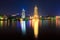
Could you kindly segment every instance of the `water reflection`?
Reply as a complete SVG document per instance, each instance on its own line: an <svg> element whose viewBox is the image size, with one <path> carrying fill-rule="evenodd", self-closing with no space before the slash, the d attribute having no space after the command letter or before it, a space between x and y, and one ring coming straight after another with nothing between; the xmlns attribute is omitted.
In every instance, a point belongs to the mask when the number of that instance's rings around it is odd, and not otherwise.
<svg viewBox="0 0 60 40"><path fill-rule="evenodd" d="M21 26L22 34L25 34L26 32L26 24L24 20L22 19L19 21L21 22Z"/></svg>
<svg viewBox="0 0 60 40"><path fill-rule="evenodd" d="M32 24L34 31L34 35L36 39L38 36L38 31L39 23L39 19L32 19Z"/></svg>
<svg viewBox="0 0 60 40"><path fill-rule="evenodd" d="M32 25L32 20L28 20L27 23L27 27L29 27L29 29Z"/></svg>
<svg viewBox="0 0 60 40"><path fill-rule="evenodd" d="M28 28L32 28L33 28L34 32L34 36L37 37L39 33L40 32L55 32L55 24L56 26L56 27L60 27L60 19L53 20L55 19L49 20L38 20L40 21L36 20L31 20L25 21L22 19L19 20L21 21L16 20L18 21L10 20L5 21L1 20L0 23L0 29L3 28L4 25L5 30L7 28L11 30L12 32L12 29L15 30L15 31L18 30L16 31L22 33L21 32L23 33L21 34L26 34L27 29L28 31L32 30ZM16 29L16 30L15 29L12 28L17 28ZM55 21L56 21L56 22L55 23ZM32 26L33 26L34 27L32 27ZM41 29L42 30L40 30L40 29ZM30 32L29 31L29 33L30 33ZM27 32L27 34L28 34L28 33Z"/></svg>
<svg viewBox="0 0 60 40"><path fill-rule="evenodd" d="M3 25L3 21L0 21L0 28L2 31Z"/></svg>
<svg viewBox="0 0 60 40"><path fill-rule="evenodd" d="M38 23L40 21L36 20L35 19L34 26L34 34L37 39L38 33L38 26L39 28Z"/></svg>
<svg viewBox="0 0 60 40"><path fill-rule="evenodd" d="M9 28L10 22L10 20L7 20L7 25Z"/></svg>
<svg viewBox="0 0 60 40"><path fill-rule="evenodd" d="M43 28L47 28L48 24L49 24L48 20L42 20L42 26Z"/></svg>
<svg viewBox="0 0 60 40"><path fill-rule="evenodd" d="M60 29L60 16L56 16L56 23L57 29L59 27Z"/></svg>
<svg viewBox="0 0 60 40"><path fill-rule="evenodd" d="M3 21L3 27L4 31L7 31L8 27L7 26L7 20Z"/></svg>
<svg viewBox="0 0 60 40"><path fill-rule="evenodd" d="M56 26L60 28L60 19L56 19Z"/></svg>
<svg viewBox="0 0 60 40"><path fill-rule="evenodd" d="M20 26L21 28L20 21L17 20L17 24L16 22L17 26L17 28L16 26L17 32L20 32L20 28L21 30Z"/></svg>
<svg viewBox="0 0 60 40"><path fill-rule="evenodd" d="M42 24L42 20L39 20L39 26L41 29Z"/></svg>
<svg viewBox="0 0 60 40"><path fill-rule="evenodd" d="M0 27L3 27L3 21L1 19L0 23Z"/></svg>
<svg viewBox="0 0 60 40"><path fill-rule="evenodd" d="M12 19L12 27L13 29L16 25L16 23L15 19Z"/></svg>

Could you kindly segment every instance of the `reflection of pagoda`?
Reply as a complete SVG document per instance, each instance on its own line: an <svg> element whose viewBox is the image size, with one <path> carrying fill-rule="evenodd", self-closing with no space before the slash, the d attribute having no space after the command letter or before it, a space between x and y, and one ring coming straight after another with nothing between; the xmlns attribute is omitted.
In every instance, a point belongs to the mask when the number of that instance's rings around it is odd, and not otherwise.
<svg viewBox="0 0 60 40"><path fill-rule="evenodd" d="M36 5L34 8L34 14L32 20L32 26L34 29L34 33L36 39L38 36L38 28L39 20L38 13L38 9Z"/></svg>
<svg viewBox="0 0 60 40"><path fill-rule="evenodd" d="M36 5L34 8L34 16L32 17L37 18L38 18L38 9Z"/></svg>

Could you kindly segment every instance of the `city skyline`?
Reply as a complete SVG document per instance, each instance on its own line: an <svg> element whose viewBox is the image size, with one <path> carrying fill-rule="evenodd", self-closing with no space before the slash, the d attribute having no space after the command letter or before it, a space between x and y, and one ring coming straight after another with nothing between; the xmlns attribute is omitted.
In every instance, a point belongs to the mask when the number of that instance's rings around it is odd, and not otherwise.
<svg viewBox="0 0 60 40"><path fill-rule="evenodd" d="M56 0L44 0L46 1L42 0L0 0L0 15L3 14L1 15L5 14L10 15L8 14L20 13L21 15L21 10L24 8L26 11L26 15L29 14L33 15L31 14L33 14L33 9L34 11L33 7L34 9L35 3L38 7L39 9L38 12L39 10L39 15L49 15L53 16L60 15L60 4L59 6L60 2L60 1Z"/></svg>

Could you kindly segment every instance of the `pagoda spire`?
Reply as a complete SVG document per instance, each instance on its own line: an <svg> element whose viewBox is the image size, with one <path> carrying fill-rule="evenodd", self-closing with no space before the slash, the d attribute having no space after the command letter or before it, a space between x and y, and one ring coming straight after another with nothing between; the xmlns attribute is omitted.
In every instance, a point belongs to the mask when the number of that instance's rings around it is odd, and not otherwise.
<svg viewBox="0 0 60 40"><path fill-rule="evenodd" d="M34 17L38 17L38 9L37 5L35 5L34 10Z"/></svg>

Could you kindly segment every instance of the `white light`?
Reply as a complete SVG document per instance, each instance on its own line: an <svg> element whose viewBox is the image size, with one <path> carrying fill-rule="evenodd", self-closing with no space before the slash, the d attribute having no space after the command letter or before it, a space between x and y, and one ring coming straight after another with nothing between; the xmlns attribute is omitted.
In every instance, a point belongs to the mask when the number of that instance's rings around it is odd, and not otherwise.
<svg viewBox="0 0 60 40"><path fill-rule="evenodd" d="M26 25L25 21L21 20L21 26L22 34L25 34L26 32Z"/></svg>

